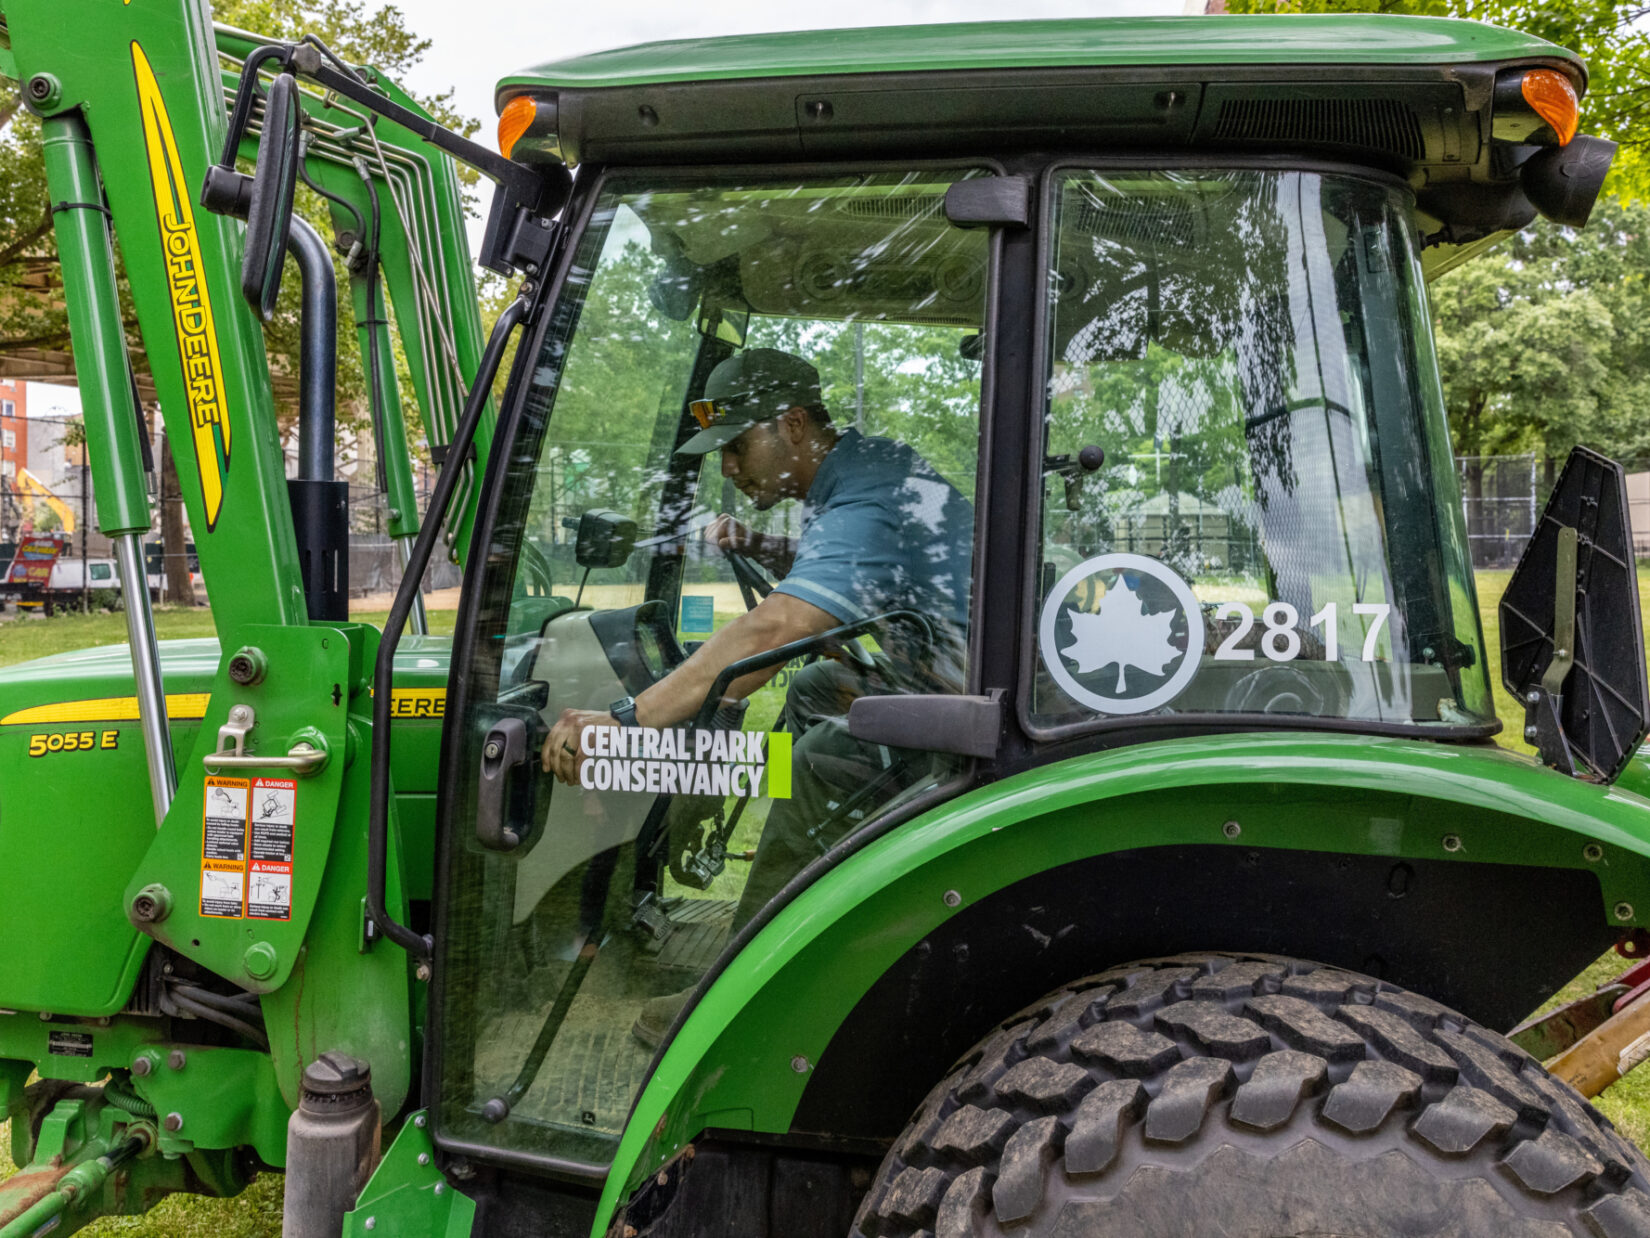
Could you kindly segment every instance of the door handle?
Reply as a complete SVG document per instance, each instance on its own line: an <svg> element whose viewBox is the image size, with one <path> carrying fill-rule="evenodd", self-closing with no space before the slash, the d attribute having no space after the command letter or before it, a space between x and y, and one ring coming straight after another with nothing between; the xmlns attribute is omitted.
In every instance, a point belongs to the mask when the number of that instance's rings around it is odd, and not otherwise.
<svg viewBox="0 0 1650 1238"><path fill-rule="evenodd" d="M522 718L504 717L491 728L483 741L477 807L476 832L479 843L492 850L511 851L522 842L521 834L504 822L512 769L526 761L528 753L527 728Z"/></svg>

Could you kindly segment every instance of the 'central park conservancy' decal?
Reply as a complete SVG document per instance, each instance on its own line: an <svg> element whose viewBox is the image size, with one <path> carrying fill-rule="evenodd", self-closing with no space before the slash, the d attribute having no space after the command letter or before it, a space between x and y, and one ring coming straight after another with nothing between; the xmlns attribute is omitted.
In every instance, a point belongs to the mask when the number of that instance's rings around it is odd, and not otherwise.
<svg viewBox="0 0 1650 1238"><path fill-rule="evenodd" d="M1203 642L1200 606L1187 583L1160 561L1140 555L1115 552L1086 560L1061 577L1043 606L1039 632L1040 657L1056 683L1075 701L1106 714L1136 714L1158 708L1178 697L1198 671Z"/></svg>
<svg viewBox="0 0 1650 1238"><path fill-rule="evenodd" d="M579 781L585 790L752 798L789 799L791 792L791 733L781 732L611 726L590 726L581 731Z"/></svg>

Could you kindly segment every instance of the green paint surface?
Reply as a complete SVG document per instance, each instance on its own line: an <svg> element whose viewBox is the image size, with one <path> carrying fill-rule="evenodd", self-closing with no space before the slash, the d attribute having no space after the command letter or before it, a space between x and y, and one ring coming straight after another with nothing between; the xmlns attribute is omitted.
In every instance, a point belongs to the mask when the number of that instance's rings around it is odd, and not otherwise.
<svg viewBox="0 0 1650 1238"><path fill-rule="evenodd" d="M655 42L543 63L503 78L497 88L501 100L518 88L605 87L727 79L906 72L1114 66L1439 64L1572 55L1543 40L1483 23L1440 18L1359 15L1328 16L1145 17L983 22L791 32Z"/></svg>
<svg viewBox="0 0 1650 1238"><path fill-rule="evenodd" d="M1023 878L1096 855L1140 847L1222 843L1224 820L1241 819L1244 834L1233 846L1593 869L1602 885L1601 923L1619 901L1650 911L1650 802L1631 792L1576 782L1502 750L1350 735L1277 733L1160 741L1054 763L974 790L892 831L829 871L775 917L708 989L643 1089L617 1154L599 1217L601 1225L633 1187L729 1110L749 1110L751 1130L786 1132L808 1079L790 1065L797 1054L815 1063L855 1003L894 962L957 911L943 900L948 889L961 892L961 909ZM1585 861L1582 848L1594 839L1604 846L1600 862ZM1461 842L1454 852L1444 846L1446 834Z"/></svg>

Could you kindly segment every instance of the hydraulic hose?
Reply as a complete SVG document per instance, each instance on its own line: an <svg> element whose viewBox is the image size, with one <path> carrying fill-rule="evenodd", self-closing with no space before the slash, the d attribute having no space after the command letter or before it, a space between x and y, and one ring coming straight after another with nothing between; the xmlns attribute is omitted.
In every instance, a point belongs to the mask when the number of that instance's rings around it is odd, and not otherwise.
<svg viewBox="0 0 1650 1238"><path fill-rule="evenodd" d="M387 876L390 721L394 655L442 527L510 335L527 314L527 299L522 295L503 311L494 327L469 390L463 412L434 487L425 520L414 544L385 624L375 663L371 762L367 909L370 920L390 939L421 961L428 962L434 946L430 939L395 921L385 910Z"/></svg>
<svg viewBox="0 0 1650 1238"><path fill-rule="evenodd" d="M110 1103L135 1117L153 1119L157 1117L157 1112L153 1105L139 1096L131 1087L128 1080L112 1075L103 1088L104 1098Z"/></svg>

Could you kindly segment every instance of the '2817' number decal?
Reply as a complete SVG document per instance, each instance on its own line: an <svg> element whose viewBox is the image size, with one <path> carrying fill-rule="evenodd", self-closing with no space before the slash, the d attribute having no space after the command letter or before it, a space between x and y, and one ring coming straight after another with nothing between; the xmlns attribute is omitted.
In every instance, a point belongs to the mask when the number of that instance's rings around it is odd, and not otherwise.
<svg viewBox="0 0 1650 1238"><path fill-rule="evenodd" d="M1288 602L1272 601L1262 611L1264 630L1260 642L1261 650L1268 659L1280 662L1295 659L1301 651L1298 610ZM1236 647L1254 628L1256 616L1249 606L1241 602L1228 602L1219 605L1216 612L1217 623L1233 616L1239 621L1237 626L1221 643L1214 655L1216 660L1254 660L1255 650ZM1360 660L1374 661L1378 637L1388 618L1391 605L1387 603L1353 603L1353 614L1372 618L1365 632ZM1325 661L1339 661L1338 604L1331 602L1309 619L1309 627L1322 627Z"/></svg>

